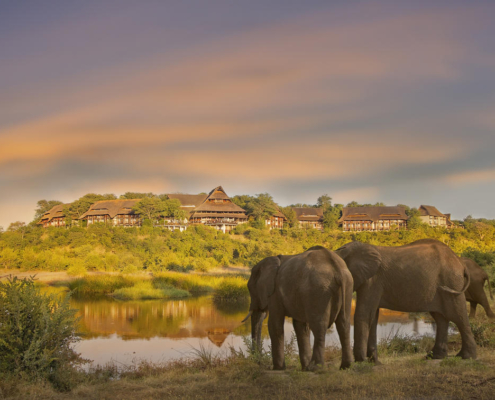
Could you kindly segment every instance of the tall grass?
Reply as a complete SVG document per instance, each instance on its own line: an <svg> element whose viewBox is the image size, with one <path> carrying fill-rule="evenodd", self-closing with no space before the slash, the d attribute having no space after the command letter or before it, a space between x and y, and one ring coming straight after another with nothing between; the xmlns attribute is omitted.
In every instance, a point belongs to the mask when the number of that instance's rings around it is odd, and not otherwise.
<svg viewBox="0 0 495 400"><path fill-rule="evenodd" d="M77 295L111 294L120 299L150 299L180 297L185 297L190 293L194 294L209 293L213 292L215 299L245 299L249 294L247 287L247 277L243 275L204 275L175 272L165 272L156 274L152 278L124 275L111 275L105 274L83 277L69 281L56 282L56 285L67 287Z"/></svg>
<svg viewBox="0 0 495 400"><path fill-rule="evenodd" d="M153 282L149 280L137 282L131 287L126 287L118 289L113 292L113 297L123 300L138 300L155 299L178 298L191 296L189 292L169 286L156 287Z"/></svg>
<svg viewBox="0 0 495 400"><path fill-rule="evenodd" d="M238 299L247 297L249 293L247 289L247 277L243 275L234 276L230 275L213 275L186 274L175 272L164 272L155 275L153 279L156 282L162 282L193 293L202 293L213 292L216 299L224 298L231 299Z"/></svg>
<svg viewBox="0 0 495 400"><path fill-rule="evenodd" d="M57 285L66 286L76 294L88 295L89 294L110 294L116 291L116 290L128 287L132 287L140 278L121 275L115 275L101 274L103 275L87 276L70 281L58 282Z"/></svg>
<svg viewBox="0 0 495 400"><path fill-rule="evenodd" d="M233 300L246 299L249 295L246 279L238 276L236 277L227 277L222 280L216 287L214 292L214 296L215 300L225 299L229 300Z"/></svg>

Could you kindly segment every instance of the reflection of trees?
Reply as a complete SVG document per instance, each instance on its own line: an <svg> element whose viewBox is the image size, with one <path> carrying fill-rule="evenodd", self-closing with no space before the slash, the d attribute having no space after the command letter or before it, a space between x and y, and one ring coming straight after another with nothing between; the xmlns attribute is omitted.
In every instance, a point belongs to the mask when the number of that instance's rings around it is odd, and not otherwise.
<svg viewBox="0 0 495 400"><path fill-rule="evenodd" d="M182 300L167 300L129 301L123 302L106 296L91 299L72 298L71 302L72 306L78 309L81 320L80 330L85 337L104 337L116 334L124 339L163 337L180 339L190 337L202 338L209 337L214 343L219 344L231 331L236 335L251 335L250 319L241 325L241 321L248 312L249 302L214 302L210 296L195 297ZM382 309L380 313L379 324L385 324L393 322L404 323L410 322L408 314ZM267 320L265 320L262 331L262 336L268 338Z"/></svg>
<svg viewBox="0 0 495 400"><path fill-rule="evenodd" d="M115 333L125 339L160 337L178 338L193 337L207 337L209 332L215 331L230 332L238 327L248 308L248 304L230 307L227 312L220 312L210 297L204 296L189 299L161 301L162 300L120 302L108 297L96 299L72 299L72 306L78 309L81 320L81 332L87 337L108 336Z"/></svg>
<svg viewBox="0 0 495 400"><path fill-rule="evenodd" d="M244 299L240 301L218 300L214 299L214 304L217 310L223 315L228 316L232 316L236 315L241 317L240 322L244 318L243 314L247 314L249 307L249 299Z"/></svg>

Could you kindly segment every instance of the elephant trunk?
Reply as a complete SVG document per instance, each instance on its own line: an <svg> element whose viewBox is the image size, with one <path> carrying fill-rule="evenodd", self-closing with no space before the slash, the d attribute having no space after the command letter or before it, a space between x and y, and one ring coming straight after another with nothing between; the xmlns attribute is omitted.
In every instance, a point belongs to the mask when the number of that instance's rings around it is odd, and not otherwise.
<svg viewBox="0 0 495 400"><path fill-rule="evenodd" d="M252 346L252 350L255 351L261 352L262 347L261 336L262 324L266 316L266 312L258 311L253 311L251 316Z"/></svg>

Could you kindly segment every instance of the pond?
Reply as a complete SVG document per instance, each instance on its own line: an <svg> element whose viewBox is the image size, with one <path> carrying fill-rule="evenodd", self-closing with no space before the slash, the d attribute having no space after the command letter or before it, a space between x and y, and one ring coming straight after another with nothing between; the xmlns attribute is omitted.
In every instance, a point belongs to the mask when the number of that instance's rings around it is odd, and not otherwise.
<svg viewBox="0 0 495 400"><path fill-rule="evenodd" d="M240 323L248 311L249 303L216 303L211 296L201 296L179 300L118 301L110 297L87 298L71 298L71 305L78 310L82 340L75 345L75 349L85 358L92 360L97 364L112 362L127 364L143 359L154 362L160 362L194 356L194 349L205 348L214 355L223 355L228 353L231 346L237 349L246 349L243 337L250 335L250 321ZM389 337L398 331L403 334L420 335L434 335L434 324L418 315L385 310L381 310L379 319L378 334L379 339ZM334 325L327 331L326 344L341 345ZM287 318L285 324L285 335L288 342L293 335L292 320ZM263 331L264 347L268 350L269 344L268 332L266 319Z"/></svg>

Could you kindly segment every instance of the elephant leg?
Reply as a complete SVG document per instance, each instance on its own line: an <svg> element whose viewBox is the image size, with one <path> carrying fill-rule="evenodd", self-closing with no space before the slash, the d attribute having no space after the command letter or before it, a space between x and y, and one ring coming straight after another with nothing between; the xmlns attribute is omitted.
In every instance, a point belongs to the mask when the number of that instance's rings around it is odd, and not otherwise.
<svg viewBox="0 0 495 400"><path fill-rule="evenodd" d="M377 325L379 314L379 309L377 309L375 316L371 325L369 335L367 349L367 357L370 362L374 362L376 364L381 364L378 360L377 349Z"/></svg>
<svg viewBox="0 0 495 400"><path fill-rule="evenodd" d="M310 324L293 319L293 324L297 339L299 354L301 365L303 371L307 369L310 363L311 359L311 355L310 332L309 325Z"/></svg>
<svg viewBox="0 0 495 400"><path fill-rule="evenodd" d="M462 294L454 297L449 294L449 299L445 299L450 301L450 306L446 311L445 317L456 325L461 335L462 343L461 351L456 355L465 359L476 359L477 355L476 343L470 326L465 303L466 303L465 296ZM445 302L444 304L449 304Z"/></svg>
<svg viewBox="0 0 495 400"><path fill-rule="evenodd" d="M350 308L347 315L343 310L339 313L335 322L337 330L341 344L342 352L342 359L340 369L345 369L349 368L352 362L352 354L350 340L350 315L351 311Z"/></svg>
<svg viewBox="0 0 495 400"><path fill-rule="evenodd" d="M380 300L381 293L377 293L377 289L375 289L373 294L372 288L367 287L360 290L357 294L357 303L354 318L354 353L355 361L358 362L366 361L366 356L370 329L377 312Z"/></svg>
<svg viewBox="0 0 495 400"><path fill-rule="evenodd" d="M470 301L470 311L469 318L473 318L477 315L476 314L477 303L473 301Z"/></svg>
<svg viewBox="0 0 495 400"><path fill-rule="evenodd" d="M495 315L492 310L489 303L488 299L484 293L483 292L483 297L480 302L481 306L485 309L486 315L490 318L495 318ZM471 318L471 315L470 316Z"/></svg>
<svg viewBox="0 0 495 400"><path fill-rule="evenodd" d="M435 359L442 359L446 357L448 353L448 330L449 322L442 314L435 312L430 312L431 316L434 318L436 325L436 331L435 344L432 350L431 358Z"/></svg>
<svg viewBox="0 0 495 400"><path fill-rule="evenodd" d="M313 333L314 339L313 355L312 356L311 361L307 369L311 371L316 369L320 366L324 366L324 360L325 338L327 328L327 324L318 321L317 323L310 323L310 328Z"/></svg>
<svg viewBox="0 0 495 400"><path fill-rule="evenodd" d="M271 341L272 347L273 370L284 370L286 367L285 363L284 350L284 322L285 318L283 312L277 311L270 309L268 324L269 333Z"/></svg>

